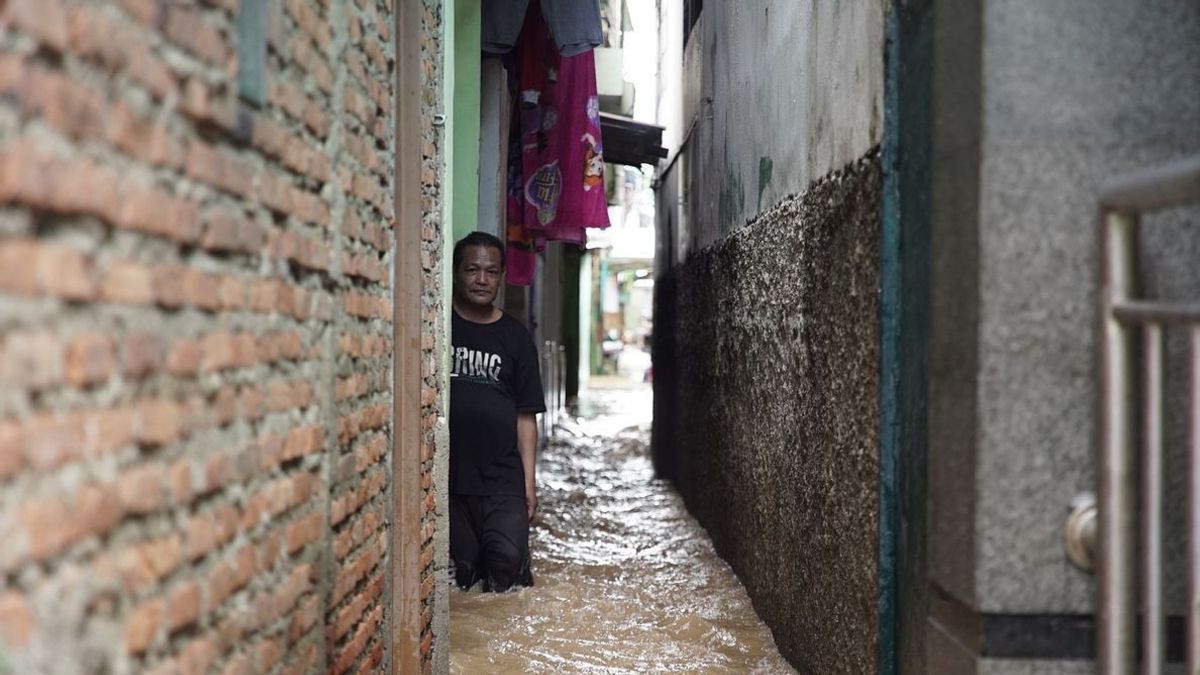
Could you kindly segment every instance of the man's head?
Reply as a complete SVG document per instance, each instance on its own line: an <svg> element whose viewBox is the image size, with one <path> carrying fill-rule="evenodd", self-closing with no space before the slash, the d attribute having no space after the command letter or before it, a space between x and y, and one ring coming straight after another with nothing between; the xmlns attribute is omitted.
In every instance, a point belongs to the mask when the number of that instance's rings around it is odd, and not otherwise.
<svg viewBox="0 0 1200 675"><path fill-rule="evenodd" d="M454 295L456 302L470 306L479 307L490 306L497 296L504 273L506 261L503 242L491 234L476 231L468 235L456 243L453 251Z"/></svg>

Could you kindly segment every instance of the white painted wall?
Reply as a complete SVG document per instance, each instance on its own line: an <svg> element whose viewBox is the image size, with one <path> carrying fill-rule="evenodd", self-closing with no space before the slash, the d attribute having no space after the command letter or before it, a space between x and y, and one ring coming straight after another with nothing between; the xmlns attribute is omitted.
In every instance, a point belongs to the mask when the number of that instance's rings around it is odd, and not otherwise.
<svg viewBox="0 0 1200 675"><path fill-rule="evenodd" d="M687 181L695 211L688 220L696 227L693 244L701 247L740 226L787 195L803 192L811 182L869 152L882 139L884 1L846 2L828 0L800 3L789 0L759 0L733 3L707 3L687 47L683 47L681 2L662 2L661 18L659 123L667 127L663 140L673 154L686 144L702 171ZM699 86L689 92L688 79Z"/></svg>

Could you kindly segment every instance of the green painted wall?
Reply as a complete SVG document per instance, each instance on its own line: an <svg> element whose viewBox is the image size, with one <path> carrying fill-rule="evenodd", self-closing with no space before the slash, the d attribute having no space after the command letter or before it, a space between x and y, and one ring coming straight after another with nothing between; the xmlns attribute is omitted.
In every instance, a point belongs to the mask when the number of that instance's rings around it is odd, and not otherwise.
<svg viewBox="0 0 1200 675"><path fill-rule="evenodd" d="M451 149L447 170L450 180L447 202L451 205L450 220L455 241L477 229L479 182L480 107L481 89L481 0L455 0L446 4L447 11L452 11L452 39L446 50L447 70L451 75L446 84L446 91L452 93L445 112L449 128L448 145Z"/></svg>

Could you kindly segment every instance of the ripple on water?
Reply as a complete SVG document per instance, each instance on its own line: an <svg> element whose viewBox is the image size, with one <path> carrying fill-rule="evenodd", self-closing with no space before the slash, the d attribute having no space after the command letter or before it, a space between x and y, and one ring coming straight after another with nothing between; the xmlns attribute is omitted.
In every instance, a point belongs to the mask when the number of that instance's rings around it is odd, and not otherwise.
<svg viewBox="0 0 1200 675"><path fill-rule="evenodd" d="M590 404L600 415L571 422L571 434L549 445L539 463L540 516L530 536L536 586L507 594L451 591L451 672L464 675L500 673L749 673L760 675L795 672L780 657L769 632L754 613L744 589L668 485L654 478L647 448L650 403L648 390L595 395Z"/></svg>

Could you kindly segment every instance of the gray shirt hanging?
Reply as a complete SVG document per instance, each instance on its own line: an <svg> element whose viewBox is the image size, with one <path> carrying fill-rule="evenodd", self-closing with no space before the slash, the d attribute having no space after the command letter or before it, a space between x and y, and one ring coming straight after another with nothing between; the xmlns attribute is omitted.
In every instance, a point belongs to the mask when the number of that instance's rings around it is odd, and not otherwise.
<svg viewBox="0 0 1200 675"><path fill-rule="evenodd" d="M539 4L550 33L563 56L573 56L591 49L603 43L599 6L598 0L546 0ZM512 50L520 34L529 0L482 0L482 48L485 53L504 54Z"/></svg>

